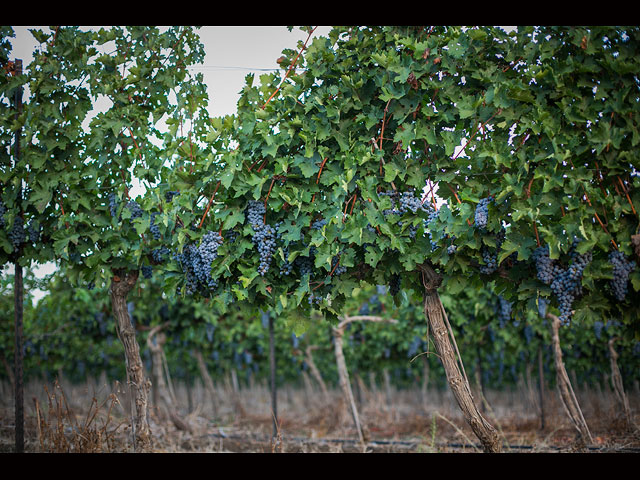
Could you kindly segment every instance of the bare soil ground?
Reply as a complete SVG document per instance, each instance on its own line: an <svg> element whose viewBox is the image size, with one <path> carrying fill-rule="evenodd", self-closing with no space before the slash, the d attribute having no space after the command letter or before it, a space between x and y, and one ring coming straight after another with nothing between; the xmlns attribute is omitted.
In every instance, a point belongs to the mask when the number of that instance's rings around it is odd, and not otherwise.
<svg viewBox="0 0 640 480"><path fill-rule="evenodd" d="M385 390L380 387L367 388L363 383L356 392L360 419L364 427L365 443L360 442L351 416L338 390L329 390L329 398L323 399L319 391L311 387L283 387L278 390L278 427L275 436L269 389L263 384L251 384L234 391L229 381L217 386L214 400L199 383L189 388L179 385L172 391L180 422L172 421L164 409L152 407L150 417L154 453L270 453L442 453L481 452L479 442L463 418L451 394L446 390ZM522 387L514 391L488 392L483 414L501 434L504 452L531 453L598 453L617 452L640 453L639 415L640 399L638 392L629 392L629 399L633 414L632 425L628 424L617 407L613 392L579 388L576 393L592 436L593 442L582 441L564 411L556 391L546 391L544 397L544 426L541 419L538 393ZM127 390L123 384L90 380L84 385L71 385L63 380L58 384L31 383L25 387L25 452L61 452L116 453L133 452L129 419L130 407ZM13 396L10 385L0 385L0 453L12 453L15 446Z"/></svg>

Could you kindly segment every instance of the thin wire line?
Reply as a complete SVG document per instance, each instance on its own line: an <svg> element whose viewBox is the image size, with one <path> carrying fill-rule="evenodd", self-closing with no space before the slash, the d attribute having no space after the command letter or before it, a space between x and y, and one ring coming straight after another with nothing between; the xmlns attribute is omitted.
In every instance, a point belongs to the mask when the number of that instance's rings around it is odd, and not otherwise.
<svg viewBox="0 0 640 480"><path fill-rule="evenodd" d="M187 69L196 70L209 69L216 70L214 69L221 70L240 70L263 71L280 71L280 68L263 68L255 67L233 66L211 65L193 65L187 67Z"/></svg>

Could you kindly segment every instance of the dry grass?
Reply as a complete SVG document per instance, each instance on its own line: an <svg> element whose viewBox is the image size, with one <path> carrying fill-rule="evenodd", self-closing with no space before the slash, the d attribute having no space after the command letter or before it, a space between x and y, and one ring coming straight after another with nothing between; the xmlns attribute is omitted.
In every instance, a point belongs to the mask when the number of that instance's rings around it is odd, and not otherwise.
<svg viewBox="0 0 640 480"><path fill-rule="evenodd" d="M198 384L189 388L178 384L175 389L181 414L191 428L191 432L179 430L154 407L149 411L154 452L263 452L268 453L311 452L475 452L479 450L477 440L448 391L432 391L424 398L418 389L383 391L374 387L359 392L358 406L366 437L366 445L361 445L349 413L337 389L331 389L329 402L321 401L319 391L308 388L283 387L278 392L278 429L274 437L269 391L265 384L250 384L240 389L241 410L235 403L229 383L216 386L218 416L214 418L211 403L204 388ZM63 381L48 385L35 383L25 386L25 398L32 398L31 405L25 405L25 450L29 452L76 453L131 452L130 405L128 391L120 383L99 385L90 379L86 385L74 386ZM617 411L611 392L578 391L578 397L595 442L589 446L582 445L564 412L555 392L547 392L545 400L545 428L541 429L538 406L521 392L488 392L487 397L490 408L482 413L499 430L506 451L536 452L579 451L640 451L640 437L638 430L626 424ZM13 411L11 394L5 386L0 389L0 453L13 451ZM639 412L640 396L634 392L629 395L633 412Z"/></svg>

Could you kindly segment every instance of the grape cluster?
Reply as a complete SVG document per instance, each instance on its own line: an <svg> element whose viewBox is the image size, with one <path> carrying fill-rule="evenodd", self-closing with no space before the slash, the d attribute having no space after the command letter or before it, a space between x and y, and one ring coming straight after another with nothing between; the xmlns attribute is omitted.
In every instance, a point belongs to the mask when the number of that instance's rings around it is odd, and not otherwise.
<svg viewBox="0 0 640 480"><path fill-rule="evenodd" d="M253 227L259 226L263 224L263 217L266 212L266 208L262 202L253 200L249 201L246 212L246 217L249 224Z"/></svg>
<svg viewBox="0 0 640 480"><path fill-rule="evenodd" d="M599 321L595 321L597 322L594 322L594 331L595 335L598 340L601 338L602 331L604 326L603 322Z"/></svg>
<svg viewBox="0 0 640 480"><path fill-rule="evenodd" d="M144 278L149 279L152 277L153 269L154 268L150 265L144 265L141 267L141 271Z"/></svg>
<svg viewBox="0 0 640 480"><path fill-rule="evenodd" d="M572 252L572 262L568 269L564 270L557 275L551 283L551 288L553 292L558 300L560 313L560 318L561 324L568 325L572 315L571 308L576 296L580 293L582 273L584 269L590 262L592 258L592 253L588 252L582 255Z"/></svg>
<svg viewBox="0 0 640 480"><path fill-rule="evenodd" d="M311 228L315 230L321 230L323 226L324 226L328 223L326 219L318 219L320 220L316 220L311 224Z"/></svg>
<svg viewBox="0 0 640 480"><path fill-rule="evenodd" d="M312 292L309 294L308 301L309 305L312 306L315 304L320 304L323 299L323 297L319 295L317 295Z"/></svg>
<svg viewBox="0 0 640 480"><path fill-rule="evenodd" d="M425 229L427 232L431 241L432 250L436 249L436 245L433 241L431 232L428 229L428 225L435 219L437 213L431 204L423 201L420 197L416 196L416 191L412 189L404 192L388 191L380 192L379 196L388 196L391 200L393 205L391 209L386 209L382 212L385 217L389 215L403 215L408 212L415 214L419 211L427 212L427 218L424 222ZM414 238L417 233L417 226L411 225L408 230L410 238ZM398 226L402 226L402 222L398 222Z"/></svg>
<svg viewBox="0 0 640 480"><path fill-rule="evenodd" d="M266 211L264 204L258 201L250 201L247 207L247 213L246 217L254 232L252 239L260 255L260 263L258 269L259 275L264 276L267 272L271 263L272 257L276 247L276 229L264 223L263 218Z"/></svg>
<svg viewBox="0 0 640 480"><path fill-rule="evenodd" d="M426 209L428 215L426 220L424 222L425 229L429 237L430 242L432 251L437 248L437 243L433 239L431 224L434 222L438 215L438 212L430 205L423 207L428 204L425 203L422 207Z"/></svg>
<svg viewBox="0 0 640 480"><path fill-rule="evenodd" d="M487 197L480 200L476 207L475 212L475 225L480 229L485 229L487 225L488 221L488 206L491 201L491 197Z"/></svg>
<svg viewBox="0 0 640 480"><path fill-rule="evenodd" d="M7 208L3 201L0 198L0 228L4 228L6 223L4 217L7 211Z"/></svg>
<svg viewBox="0 0 640 480"><path fill-rule="evenodd" d="M541 296L538 300L538 306L537 304L538 311L540 318L544 319L546 316L547 307L549 303L549 299L542 297Z"/></svg>
<svg viewBox="0 0 640 480"><path fill-rule="evenodd" d="M480 265L479 269L482 274L491 274L497 270L498 266L498 255L500 251L502 245L504 241L505 235L504 228L496 235L497 244L495 249L490 249L488 246L484 245L481 248L481 254L483 259L484 265Z"/></svg>
<svg viewBox="0 0 640 480"><path fill-rule="evenodd" d="M366 315L377 314L381 313L382 309L382 303L380 302L379 295L373 295L359 308L359 315ZM387 286L377 286L384 288L385 293L380 294L386 294Z"/></svg>
<svg viewBox="0 0 640 480"><path fill-rule="evenodd" d="M407 353L409 358L411 358L415 356L418 352L420 348L420 347L424 347L424 342L420 336L416 335L413 339L410 345Z"/></svg>
<svg viewBox="0 0 640 480"><path fill-rule="evenodd" d="M34 244L38 243L40 237L40 233L36 226L35 226L33 221L29 221L27 225L27 232L29 239L30 242Z"/></svg>
<svg viewBox="0 0 640 480"><path fill-rule="evenodd" d="M510 319L511 315L512 307L512 303L508 301L501 296L499 296L498 299L499 303L498 316L500 327L503 328L508 320Z"/></svg>
<svg viewBox="0 0 640 480"><path fill-rule="evenodd" d="M190 244L185 245L182 253L177 253L174 257L182 269L185 274L186 286L186 293L189 295L198 292L205 294L217 287L218 283L211 275L211 267L212 263L217 257L217 251L222 242L222 238L219 233L210 231L203 235L200 245Z"/></svg>
<svg viewBox="0 0 640 480"><path fill-rule="evenodd" d="M613 278L610 282L611 288L616 299L621 302L625 299L628 289L628 279L629 275L636 267L636 262L630 260L620 251L615 250L609 254L609 261L613 266Z"/></svg>
<svg viewBox="0 0 640 480"><path fill-rule="evenodd" d="M294 264L298 269L301 277L304 277L306 275L311 275L313 268L313 261L311 257L298 256L294 261Z"/></svg>
<svg viewBox="0 0 640 480"><path fill-rule="evenodd" d="M265 224L258 228L254 228L254 233L253 240L258 250L260 257L260 263L258 269L258 271L262 277L267 273L276 247L275 236L275 228Z"/></svg>
<svg viewBox="0 0 640 480"><path fill-rule="evenodd" d="M574 241L570 253L571 264L565 269L557 262L549 258L548 247L544 246L537 248L532 255L536 266L538 279L544 283L549 285L558 302L558 307L560 311L559 319L562 325L568 325L572 315L572 305L581 290L581 282L583 270L592 261L592 252L587 252L584 254L578 254L576 250L577 241Z"/></svg>
<svg viewBox="0 0 640 480"><path fill-rule="evenodd" d="M332 271L334 276L338 276L346 272L348 268L339 264L340 256L341 255L337 255L332 258L331 271Z"/></svg>
<svg viewBox="0 0 640 480"><path fill-rule="evenodd" d="M150 230L152 235L155 240L159 240L161 237L161 235L159 227L155 222L155 218L158 214L158 212L152 212L150 216Z"/></svg>
<svg viewBox="0 0 640 480"><path fill-rule="evenodd" d="M208 231L203 236L200 244L198 248L198 251L204 264L210 266L217 257L219 248L223 242L222 236L218 232L212 231Z"/></svg>
<svg viewBox="0 0 640 480"><path fill-rule="evenodd" d="M8 234L9 239L13 246L16 252L22 244L26 241L26 233L24 227L24 221L21 216L16 216L12 227Z"/></svg>
<svg viewBox="0 0 640 480"><path fill-rule="evenodd" d="M215 329L215 325L208 323L205 326L206 331L206 335L209 342L212 342Z"/></svg>
<svg viewBox="0 0 640 480"><path fill-rule="evenodd" d="M108 196L109 205L110 211L112 217L116 217L117 210L119 205L118 204L118 200L116 194L112 193L111 192Z"/></svg>
<svg viewBox="0 0 640 480"><path fill-rule="evenodd" d="M285 246L283 249L284 261L281 267L280 271L280 275L288 276L292 271L293 269L293 265L288 261L289 253L289 247Z"/></svg>
<svg viewBox="0 0 640 480"><path fill-rule="evenodd" d="M560 273L561 269L549 256L548 246L544 245L537 248L533 251L532 258L534 260L537 272L537 278L542 282L548 285L552 282L555 276Z"/></svg>
<svg viewBox="0 0 640 480"><path fill-rule="evenodd" d="M165 246L161 246L160 248L154 249L151 252L152 257L154 262L158 263L159 264L164 262L165 260L165 256L169 254L170 250Z"/></svg>
<svg viewBox="0 0 640 480"><path fill-rule="evenodd" d="M127 208L131 211L131 219L138 218L142 216L143 215L143 211L139 204L134 200L130 200L127 204Z"/></svg>
<svg viewBox="0 0 640 480"><path fill-rule="evenodd" d="M168 191L164 194L166 202L171 202L175 196L179 195L181 193L178 191Z"/></svg>

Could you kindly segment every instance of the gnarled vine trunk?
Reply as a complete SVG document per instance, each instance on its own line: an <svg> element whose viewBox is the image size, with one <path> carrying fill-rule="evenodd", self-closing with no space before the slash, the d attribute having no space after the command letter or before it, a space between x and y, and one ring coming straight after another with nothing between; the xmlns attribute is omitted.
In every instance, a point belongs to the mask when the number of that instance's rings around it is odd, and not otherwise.
<svg viewBox="0 0 640 480"><path fill-rule="evenodd" d="M113 312L119 339L123 345L125 354L127 378L132 398L134 409L132 421L134 448L135 452L146 452L151 450L152 444L151 433L148 421L148 400L151 383L146 379L134 328L131 321L127 307L127 295L134 287L138 278L138 272L119 270L114 272L110 288L110 294Z"/></svg>
<svg viewBox="0 0 640 480"><path fill-rule="evenodd" d="M357 316L346 316L346 314L337 327L333 328L334 346L340 386L347 404L351 411L352 417L361 443L364 443L367 439L360 420L358 410L354 398L342 346L344 333L348 324L354 321L367 321L391 323L396 323L397 321L393 319L386 319L381 317L365 315Z"/></svg>
<svg viewBox="0 0 640 480"><path fill-rule="evenodd" d="M448 326L444 310L437 291L442 279L433 269L430 265L424 264L419 266L419 272L422 278L424 290L424 310L438 355L444 367L448 383L465 419L475 434L481 442L485 452L497 453L501 451L501 444L498 433L492 425L482 416L474 402L468 380L459 367L464 369L460 358L460 367L458 361L457 349L453 335Z"/></svg>
<svg viewBox="0 0 640 480"><path fill-rule="evenodd" d="M202 354L201 351L197 349L193 351L194 356L196 359L199 371L203 381L205 388L209 395L210 399L210 404L212 408L212 411L214 418L218 416L217 407L218 402L218 398L216 394L215 387L212 379L207 368L206 363Z"/></svg>
<svg viewBox="0 0 640 480"><path fill-rule="evenodd" d="M611 379L616 399L623 412L626 423L629 428L633 428L632 416L627 396L624 390L622 376L618 367L617 360L619 355L615 349L614 344L617 339L614 337L609 340L608 345L610 356L610 363L612 375Z"/></svg>
<svg viewBox="0 0 640 480"><path fill-rule="evenodd" d="M163 367L165 364L165 358L163 346L166 342L166 335L160 331L167 325L163 324L155 327L150 331L146 341L151 353L152 363L152 373L155 384L157 387L159 403L178 430L193 432L191 426L178 414L175 402L164 376Z"/></svg>
<svg viewBox="0 0 640 480"><path fill-rule="evenodd" d="M314 361L312 352L319 347L313 345L309 345L305 351L305 360L313 377L316 381L321 389L322 395L322 399L325 404L328 404L330 397L325 383L319 370L316 365Z"/></svg>
<svg viewBox="0 0 640 480"><path fill-rule="evenodd" d="M551 320L552 336L552 348L553 346L557 382L561 400L570 419L584 441L590 443L594 442L579 405L564 365L560 343L559 334L560 321L558 317L548 312L545 317Z"/></svg>

